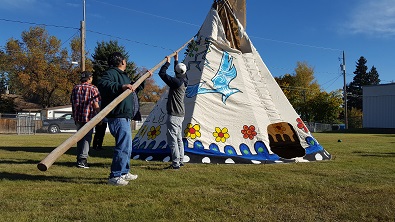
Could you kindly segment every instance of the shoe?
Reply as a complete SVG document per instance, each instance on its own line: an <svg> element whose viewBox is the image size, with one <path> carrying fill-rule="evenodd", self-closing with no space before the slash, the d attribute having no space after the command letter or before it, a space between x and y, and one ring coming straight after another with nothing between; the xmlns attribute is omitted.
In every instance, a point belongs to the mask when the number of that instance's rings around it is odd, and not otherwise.
<svg viewBox="0 0 395 222"><path fill-rule="evenodd" d="M172 169L176 170L180 169L180 166L176 166L170 165L170 166L163 168L166 169Z"/></svg>
<svg viewBox="0 0 395 222"><path fill-rule="evenodd" d="M87 161L87 159L80 159L78 160L77 161L77 167L81 168L85 168L85 169L89 168Z"/></svg>
<svg viewBox="0 0 395 222"><path fill-rule="evenodd" d="M117 177L109 178L108 183L108 184L116 186L124 186L128 185L129 182L126 180L122 178L122 175L121 177Z"/></svg>
<svg viewBox="0 0 395 222"><path fill-rule="evenodd" d="M122 178L123 179L127 181L129 181L134 180L138 178L138 175L130 174L132 173L129 173L125 174L121 176Z"/></svg>

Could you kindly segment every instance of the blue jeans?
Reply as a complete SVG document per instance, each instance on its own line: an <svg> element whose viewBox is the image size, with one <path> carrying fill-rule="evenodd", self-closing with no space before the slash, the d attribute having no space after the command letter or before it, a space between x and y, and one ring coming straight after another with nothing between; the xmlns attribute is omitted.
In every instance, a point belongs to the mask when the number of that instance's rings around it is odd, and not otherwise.
<svg viewBox="0 0 395 222"><path fill-rule="evenodd" d="M88 156L90 145L92 138L93 129L91 129L82 139L77 142L77 160L83 159L87 159L88 157ZM81 129L86 123L84 122L76 122L77 130Z"/></svg>
<svg viewBox="0 0 395 222"><path fill-rule="evenodd" d="M171 150L172 158L172 164L175 168L176 167L180 166L181 163L183 163L184 155L184 147L182 139L182 125L184 118L185 117L183 117L168 115L167 126L167 141L169 146Z"/></svg>
<svg viewBox="0 0 395 222"><path fill-rule="evenodd" d="M111 133L115 138L115 143L113 158L111 166L110 178L115 177L120 177L120 176L128 173L130 169L130 162L132 150L132 138L131 125L131 120L127 118L108 118L108 123L109 129Z"/></svg>

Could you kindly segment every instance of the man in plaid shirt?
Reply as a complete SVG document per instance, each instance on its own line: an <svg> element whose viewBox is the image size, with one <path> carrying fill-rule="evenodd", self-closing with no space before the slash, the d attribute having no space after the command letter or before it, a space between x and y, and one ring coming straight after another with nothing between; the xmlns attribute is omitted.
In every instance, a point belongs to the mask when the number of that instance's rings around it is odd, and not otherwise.
<svg viewBox="0 0 395 222"><path fill-rule="evenodd" d="M100 110L99 103L101 99L99 92L97 87L91 84L93 79L92 73L88 71L81 72L81 84L75 85L72 91L71 98L73 117L78 130L81 128L97 114ZM93 129L92 129L79 141L77 143L77 167L84 168L89 168L87 161L90 144L92 139Z"/></svg>

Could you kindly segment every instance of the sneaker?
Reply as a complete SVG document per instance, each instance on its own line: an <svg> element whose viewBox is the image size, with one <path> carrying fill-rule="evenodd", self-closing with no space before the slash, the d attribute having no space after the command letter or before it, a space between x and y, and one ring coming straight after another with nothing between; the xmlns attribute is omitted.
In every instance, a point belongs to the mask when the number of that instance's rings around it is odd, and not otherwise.
<svg viewBox="0 0 395 222"><path fill-rule="evenodd" d="M116 186L126 186L129 182L126 180L122 178L122 175L121 177L117 177L109 178L108 183L108 184Z"/></svg>
<svg viewBox="0 0 395 222"><path fill-rule="evenodd" d="M134 180L138 178L138 175L130 174L132 173L129 173L125 174L121 176L122 178L123 179L127 181L129 181Z"/></svg>
<svg viewBox="0 0 395 222"><path fill-rule="evenodd" d="M84 169L89 168L87 161L87 159L81 159L77 160L77 167L82 168L86 168Z"/></svg>
<svg viewBox="0 0 395 222"><path fill-rule="evenodd" d="M163 168L166 169L172 169L176 170L180 169L180 166L176 166L170 165L170 166Z"/></svg>

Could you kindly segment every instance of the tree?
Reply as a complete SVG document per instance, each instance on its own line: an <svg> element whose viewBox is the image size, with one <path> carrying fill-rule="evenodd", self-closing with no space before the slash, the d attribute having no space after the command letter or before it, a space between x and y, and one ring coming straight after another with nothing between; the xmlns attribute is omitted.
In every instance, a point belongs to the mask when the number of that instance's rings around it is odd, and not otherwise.
<svg viewBox="0 0 395 222"><path fill-rule="evenodd" d="M137 68L135 64L128 60L128 55L124 47L119 45L117 41L111 41L107 42L101 41L103 42L98 43L92 56L93 60L93 70L94 84L97 84L103 73L109 68L107 62L107 58L114 52L121 52L125 57L127 61L127 66L126 71L133 82L137 81L139 77L147 72L147 68ZM140 102L157 102L160 98L161 94L163 93L164 89L159 87L152 78L150 78L145 80L144 85L144 89L138 95Z"/></svg>
<svg viewBox="0 0 395 222"><path fill-rule="evenodd" d="M101 41L103 42L98 42L97 45L94 50L94 54L92 54L93 62L93 84L97 85L97 84L99 80L103 74L109 67L107 63L107 58L114 52L119 52L126 57L127 65L125 72L128 73L129 77L134 80L136 73L136 66L134 62L128 61L129 56L125 49L125 47L118 44L118 41L112 41L112 40L108 42Z"/></svg>
<svg viewBox="0 0 395 222"><path fill-rule="evenodd" d="M147 79L143 82L144 86L144 89L138 93L139 102L155 102L159 101L160 98L164 91L166 90L165 87L160 87L156 84L155 80L152 77ZM144 68L137 68L136 71L138 74L134 76L133 82L137 81L137 79L148 71L148 69L143 67Z"/></svg>
<svg viewBox="0 0 395 222"><path fill-rule="evenodd" d="M276 81L282 89L282 90L288 99L289 97L290 99L292 91L291 89L293 85L295 85L294 81L294 77L293 76L289 74L285 74L284 76L276 77L274 77Z"/></svg>
<svg viewBox="0 0 395 222"><path fill-rule="evenodd" d="M342 95L342 90L339 90L328 93L324 91L317 94L316 97L312 98L309 102L310 107L312 107L311 110L311 117L315 122L332 123L338 122L339 116L342 110L341 104L342 105L343 104Z"/></svg>
<svg viewBox="0 0 395 222"><path fill-rule="evenodd" d="M301 114L301 118L307 121L311 121L314 119L311 115L311 111L312 107L309 103L320 91L320 87L315 79L314 74L314 69L305 62L297 62L294 75L286 74L276 79L277 83L282 87L285 94L290 102L293 106L297 113Z"/></svg>
<svg viewBox="0 0 395 222"><path fill-rule="evenodd" d="M15 107L14 100L5 96L1 95L0 98L0 113L14 113L15 111Z"/></svg>
<svg viewBox="0 0 395 222"><path fill-rule="evenodd" d="M338 122L338 119L341 112L342 98L341 91L334 91L329 93L322 91L314 76L314 69L305 62L297 62L294 75L286 74L275 79L282 89L284 93L296 111L296 112L300 114L302 119L309 122L313 121L325 123L331 123Z"/></svg>
<svg viewBox="0 0 395 222"><path fill-rule="evenodd" d="M69 103L69 96L70 89L74 86L70 79L70 74L71 62L70 64L68 53L66 49L61 49L61 41L55 37L49 35L44 27L31 27L28 31L24 31L21 36L22 41L11 39L6 43L7 62L10 66L8 73L10 87L14 92L23 96L27 101L39 104L44 108L52 106L63 105Z"/></svg>
<svg viewBox="0 0 395 222"><path fill-rule="evenodd" d="M363 115L361 110L356 108L352 107L348 113L348 128L351 129L362 128L362 123Z"/></svg>
<svg viewBox="0 0 395 222"><path fill-rule="evenodd" d="M379 75L375 67L373 65L369 72L367 72L368 68L366 65L367 61L363 56L361 56L356 64L356 69L354 72L355 75L352 82L350 82L347 86L347 91L348 95L347 97L348 107L351 108L355 108L361 110L362 110L362 96L363 92L362 87L368 85L376 85L380 83Z"/></svg>
<svg viewBox="0 0 395 222"><path fill-rule="evenodd" d="M8 85L8 78L7 69L6 54L1 49L0 52L0 94L2 94L4 93L6 89L6 85Z"/></svg>
<svg viewBox="0 0 395 222"><path fill-rule="evenodd" d="M368 74L368 80L369 78L368 82L372 85L378 85L380 82L379 75L375 66L372 66L371 69Z"/></svg>

